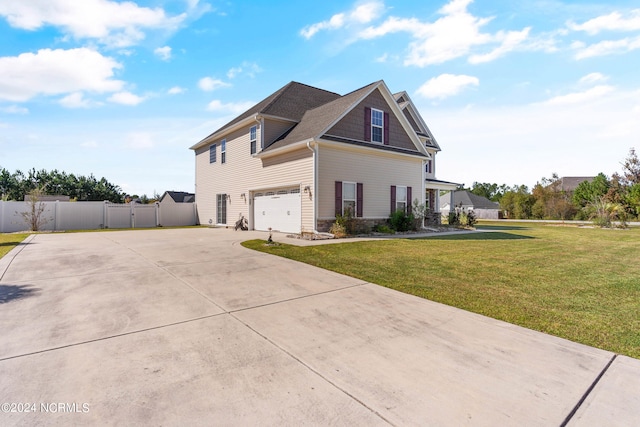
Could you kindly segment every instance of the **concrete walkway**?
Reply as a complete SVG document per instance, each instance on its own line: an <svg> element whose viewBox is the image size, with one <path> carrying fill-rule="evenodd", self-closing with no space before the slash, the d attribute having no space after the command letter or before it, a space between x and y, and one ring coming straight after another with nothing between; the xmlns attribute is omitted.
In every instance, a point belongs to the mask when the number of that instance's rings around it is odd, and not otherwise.
<svg viewBox="0 0 640 427"><path fill-rule="evenodd" d="M345 276L243 248L239 243L250 238L267 238L265 233L200 228L69 234L38 234L0 260L0 425L279 425L560 426L640 425L640 360L624 357L411 296Z"/></svg>

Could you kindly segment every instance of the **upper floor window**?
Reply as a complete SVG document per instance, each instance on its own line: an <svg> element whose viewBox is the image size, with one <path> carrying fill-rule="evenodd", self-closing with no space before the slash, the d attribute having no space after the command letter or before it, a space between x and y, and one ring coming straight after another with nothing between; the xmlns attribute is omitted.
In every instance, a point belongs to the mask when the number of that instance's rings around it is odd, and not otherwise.
<svg viewBox="0 0 640 427"><path fill-rule="evenodd" d="M374 142L383 143L384 127L384 112L380 110L375 109L371 108L371 141Z"/></svg>
<svg viewBox="0 0 640 427"><path fill-rule="evenodd" d="M214 145L211 145L209 150L210 158L210 163L215 163L217 159L216 160L217 148L217 144L212 144Z"/></svg>
<svg viewBox="0 0 640 427"><path fill-rule="evenodd" d="M426 163L425 167L425 171L427 174L431 174L433 170L432 167L432 160L428 160Z"/></svg>
<svg viewBox="0 0 640 427"><path fill-rule="evenodd" d="M221 142L221 163L226 163L226 139L223 139Z"/></svg>
<svg viewBox="0 0 640 427"><path fill-rule="evenodd" d="M251 154L256 154L257 150L257 126L252 126L250 130L250 150Z"/></svg>

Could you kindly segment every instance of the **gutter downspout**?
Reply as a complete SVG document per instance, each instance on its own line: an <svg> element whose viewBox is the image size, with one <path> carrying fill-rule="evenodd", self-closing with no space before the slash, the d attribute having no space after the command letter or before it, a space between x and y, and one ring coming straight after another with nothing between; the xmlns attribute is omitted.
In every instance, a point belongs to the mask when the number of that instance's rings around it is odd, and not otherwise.
<svg viewBox="0 0 640 427"><path fill-rule="evenodd" d="M313 166L314 170L313 185L313 195L312 193L313 201L313 225L314 223L313 232L315 234L320 234L317 230L317 197L318 175L318 155L317 146L315 142L313 148L311 147L312 141L307 141L307 148L311 150L313 154Z"/></svg>

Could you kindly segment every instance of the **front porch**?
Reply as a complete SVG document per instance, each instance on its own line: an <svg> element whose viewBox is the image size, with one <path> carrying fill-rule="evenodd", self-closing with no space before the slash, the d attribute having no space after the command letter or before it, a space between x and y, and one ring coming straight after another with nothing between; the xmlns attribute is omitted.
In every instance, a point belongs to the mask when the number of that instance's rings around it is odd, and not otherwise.
<svg viewBox="0 0 640 427"><path fill-rule="evenodd" d="M425 222L427 226L441 225L440 198L440 191L450 191L450 205L453 206L454 202L454 194L459 185L459 184L451 182L432 179L425 179L426 196L425 199L428 212L425 217Z"/></svg>

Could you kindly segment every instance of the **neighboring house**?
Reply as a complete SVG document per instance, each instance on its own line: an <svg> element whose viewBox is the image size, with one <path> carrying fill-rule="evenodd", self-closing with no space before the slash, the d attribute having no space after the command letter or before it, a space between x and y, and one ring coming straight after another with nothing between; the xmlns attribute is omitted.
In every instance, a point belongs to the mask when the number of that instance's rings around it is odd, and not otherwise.
<svg viewBox="0 0 640 427"><path fill-rule="evenodd" d="M484 197L472 193L466 190L453 191L453 204L454 208L460 208L466 211L473 211L477 219L500 219L501 217L500 203L491 201ZM440 197L441 209L442 215L448 215L451 210L451 193L446 193Z"/></svg>
<svg viewBox="0 0 640 427"><path fill-rule="evenodd" d="M174 191L165 191L158 202L163 203L195 203L195 194L193 193Z"/></svg>
<svg viewBox="0 0 640 427"><path fill-rule="evenodd" d="M286 85L193 146L196 158L196 200L200 223L232 227L242 216L248 220L249 229L294 232L312 232L328 230L338 214L343 214L349 209L362 225L369 226L385 222L393 210L410 208L413 200L423 203L428 202L433 210L437 204L434 185L447 185L435 180L435 155L440 148L406 92L392 94L383 81L378 81L344 95L294 82Z"/></svg>
<svg viewBox="0 0 640 427"><path fill-rule="evenodd" d="M579 184L585 181L592 182L596 177L560 177L560 182L559 191L572 192L579 186Z"/></svg>

